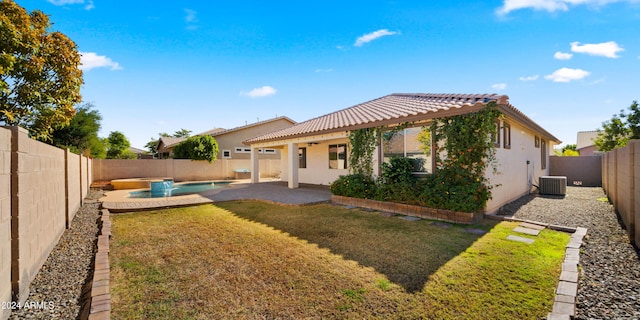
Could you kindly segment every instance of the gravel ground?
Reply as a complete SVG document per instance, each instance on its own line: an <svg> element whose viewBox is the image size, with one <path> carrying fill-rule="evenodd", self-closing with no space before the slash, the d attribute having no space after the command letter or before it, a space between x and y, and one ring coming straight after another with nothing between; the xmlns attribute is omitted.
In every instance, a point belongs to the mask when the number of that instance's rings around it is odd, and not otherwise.
<svg viewBox="0 0 640 320"><path fill-rule="evenodd" d="M533 195L525 196L503 208L499 214L512 215L516 218L532 220L552 224L574 227L584 227L588 229L581 252L581 271L577 302L576 319L640 319L640 253L630 244L629 239L612 206L607 202L602 188L568 187L566 197L539 196Z"/></svg>
<svg viewBox="0 0 640 320"><path fill-rule="evenodd" d="M70 229L66 230L38 273L30 286L30 294L26 302L44 303L44 308L25 308L11 312L10 319L77 319L80 311L82 290L87 278L89 270L92 265L94 256L94 248L98 232L99 204L97 200L104 192L91 190L87 196L85 203L76 214L72 222Z"/></svg>

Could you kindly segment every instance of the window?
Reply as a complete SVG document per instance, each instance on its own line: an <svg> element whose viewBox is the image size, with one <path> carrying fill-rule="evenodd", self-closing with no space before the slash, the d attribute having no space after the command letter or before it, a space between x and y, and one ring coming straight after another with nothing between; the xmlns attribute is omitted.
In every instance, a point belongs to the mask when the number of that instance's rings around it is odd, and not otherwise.
<svg viewBox="0 0 640 320"><path fill-rule="evenodd" d="M347 169L347 153L346 155L347 148L347 144L334 144L329 146L329 169Z"/></svg>
<svg viewBox="0 0 640 320"><path fill-rule="evenodd" d="M243 147L235 147L235 153L251 153L251 148Z"/></svg>
<svg viewBox="0 0 640 320"><path fill-rule="evenodd" d="M415 162L414 172L432 173L432 153L431 155L432 144L431 133L428 126L422 127L413 127L404 129L400 131L388 131L384 133L382 139L384 156L383 161L389 163L390 159L394 157L401 157L412 158Z"/></svg>
<svg viewBox="0 0 640 320"><path fill-rule="evenodd" d="M503 132L504 148L506 149L510 149L511 147L511 125L505 122L503 126Z"/></svg>
<svg viewBox="0 0 640 320"><path fill-rule="evenodd" d="M229 150L222 150L222 158L231 158L231 151Z"/></svg>
<svg viewBox="0 0 640 320"><path fill-rule="evenodd" d="M535 148L540 148L540 138L539 136L535 136L534 140L534 144Z"/></svg>
<svg viewBox="0 0 640 320"><path fill-rule="evenodd" d="M495 130L493 138L495 148L499 148L501 144L500 137L500 121L501 120L497 119L495 121Z"/></svg>
<svg viewBox="0 0 640 320"><path fill-rule="evenodd" d="M546 169L547 156L546 141L541 139L540 141L541 155L541 169Z"/></svg>
<svg viewBox="0 0 640 320"><path fill-rule="evenodd" d="M259 153L270 154L275 154L276 152L276 150L274 149L264 149L260 148L259 151Z"/></svg>
<svg viewBox="0 0 640 320"><path fill-rule="evenodd" d="M304 148L300 148L298 149L299 163L299 168L306 168L306 147Z"/></svg>

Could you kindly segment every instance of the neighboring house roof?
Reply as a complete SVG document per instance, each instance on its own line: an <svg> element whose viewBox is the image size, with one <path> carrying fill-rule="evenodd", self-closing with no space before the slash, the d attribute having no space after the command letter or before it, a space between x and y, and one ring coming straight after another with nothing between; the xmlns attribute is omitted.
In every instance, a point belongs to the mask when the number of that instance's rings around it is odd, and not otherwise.
<svg viewBox="0 0 640 320"><path fill-rule="evenodd" d="M134 147L130 147L129 150L130 151L137 154L148 154L149 152L145 150L139 149Z"/></svg>
<svg viewBox="0 0 640 320"><path fill-rule="evenodd" d="M580 149L591 146L594 146L594 139L598 136L598 132L594 130L595 131L581 131L577 133L577 140L576 149Z"/></svg>
<svg viewBox="0 0 640 320"><path fill-rule="evenodd" d="M196 134L196 136L209 135L214 135L220 132L225 131L228 129L220 128L215 128L198 134Z"/></svg>
<svg viewBox="0 0 640 320"><path fill-rule="evenodd" d="M265 124L271 122L282 120L286 120L292 124L296 124L295 121L285 116L278 117L266 120L260 121L246 125L229 129L225 129L219 128L211 130L199 134L197 135L201 135L208 134L212 136L218 136L241 130Z"/></svg>
<svg viewBox="0 0 640 320"><path fill-rule="evenodd" d="M400 123L446 117L474 112L480 110L491 101L496 101L501 111L511 118L518 121L542 134L545 138L559 143L559 140L534 122L524 114L508 103L508 96L493 94L447 94L395 93L309 120L290 127L247 140L246 143L253 143L274 141L287 138L311 136L323 133L329 133L389 125L394 125Z"/></svg>
<svg viewBox="0 0 640 320"><path fill-rule="evenodd" d="M181 138L173 137L167 137L163 136L159 138L158 147L158 151L168 148L172 147L185 140L186 140L186 138L180 137Z"/></svg>

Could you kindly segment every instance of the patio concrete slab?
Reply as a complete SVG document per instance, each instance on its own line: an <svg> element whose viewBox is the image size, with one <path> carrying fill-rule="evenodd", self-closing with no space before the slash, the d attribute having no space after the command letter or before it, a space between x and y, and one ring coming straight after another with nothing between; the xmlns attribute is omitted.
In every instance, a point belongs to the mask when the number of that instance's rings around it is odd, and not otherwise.
<svg viewBox="0 0 640 320"><path fill-rule="evenodd" d="M103 208L116 212L134 211L168 207L185 206L237 200L256 200L265 201L288 205L305 205L330 202L331 194L328 187L301 184L298 189L289 189L286 182L278 181L263 182L255 184L244 181L230 184L228 188L217 189L189 195L159 198L129 198L129 193L135 190L119 190L107 192L105 197L101 198Z"/></svg>

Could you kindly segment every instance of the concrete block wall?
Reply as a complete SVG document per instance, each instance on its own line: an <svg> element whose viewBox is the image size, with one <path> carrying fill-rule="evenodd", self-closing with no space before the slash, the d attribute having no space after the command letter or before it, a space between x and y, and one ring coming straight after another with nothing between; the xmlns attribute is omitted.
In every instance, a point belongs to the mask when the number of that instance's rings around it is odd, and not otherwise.
<svg viewBox="0 0 640 320"><path fill-rule="evenodd" d="M215 160L212 164L205 161L196 161L180 159L160 159L148 160L142 159L130 160L108 159L95 159L92 161L93 167L93 177L92 181L108 181L116 179L169 177L177 181L218 180L231 179L235 178L235 170L251 168L251 164L249 159L221 159ZM280 176L281 170L281 160L265 159L259 159L261 177L275 177Z"/></svg>
<svg viewBox="0 0 640 320"><path fill-rule="evenodd" d="M66 227L68 228L75 215L75 214L82 204L81 179L80 165L80 156L71 152L67 149L65 152L66 163L66 167L65 171L67 184L66 193L66 211L67 215L66 222Z"/></svg>
<svg viewBox="0 0 640 320"><path fill-rule="evenodd" d="M14 299L21 302L26 301L29 293L29 285L64 231L66 226L65 181L65 151L29 138L27 130L13 126L13 141L14 145L12 161L13 170L12 183L12 239L13 243L12 272L12 284Z"/></svg>
<svg viewBox="0 0 640 320"><path fill-rule="evenodd" d="M0 304L8 307L24 303L29 295L29 286L64 232L71 222L89 188L91 181L91 160L58 148L31 139L25 129L18 127L0 127ZM11 308L3 308L0 312L0 319L6 319L10 316ZM81 181L83 176L87 181Z"/></svg>
<svg viewBox="0 0 640 320"><path fill-rule="evenodd" d="M630 239L636 246L640 245L640 212L640 188L636 188L640 182L640 140L630 140L626 147L613 150L604 154L602 162L603 172L603 186L608 197L615 208L626 228Z"/></svg>
<svg viewBox="0 0 640 320"><path fill-rule="evenodd" d="M550 163L550 176L567 176L567 186L574 186L595 187L603 185L603 179L602 156L588 156L568 157L553 156L549 157Z"/></svg>
<svg viewBox="0 0 640 320"><path fill-rule="evenodd" d="M11 301L11 220L11 131L5 128L0 128L0 303L4 302ZM0 319L4 319L8 318L11 311L9 308L0 308Z"/></svg>

